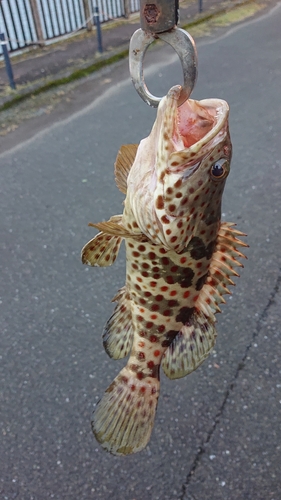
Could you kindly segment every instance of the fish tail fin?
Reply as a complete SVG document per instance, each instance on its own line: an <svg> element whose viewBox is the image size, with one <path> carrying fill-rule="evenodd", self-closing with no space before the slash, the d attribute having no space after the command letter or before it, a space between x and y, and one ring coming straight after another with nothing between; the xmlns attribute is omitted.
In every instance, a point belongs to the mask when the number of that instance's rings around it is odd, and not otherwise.
<svg viewBox="0 0 281 500"><path fill-rule="evenodd" d="M107 389L103 397L98 403L93 415L92 425L92 429L98 442L102 445L102 447L114 455L127 455L141 451L148 444L153 427L159 393L160 382L158 378L146 377L142 380L138 380L135 374L125 366Z"/></svg>

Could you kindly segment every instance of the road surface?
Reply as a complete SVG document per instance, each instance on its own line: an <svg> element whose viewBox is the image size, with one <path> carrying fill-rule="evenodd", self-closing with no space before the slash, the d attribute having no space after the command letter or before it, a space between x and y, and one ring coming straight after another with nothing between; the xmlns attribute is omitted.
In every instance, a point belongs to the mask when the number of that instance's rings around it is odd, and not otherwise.
<svg viewBox="0 0 281 500"><path fill-rule="evenodd" d="M123 197L114 184L113 164L120 144L137 142L149 133L156 112L140 101L130 82L126 62L95 81L96 98L91 104L44 129L0 155L1 259L2 276L1 285L0 422L1 435L0 471L0 498L24 500L97 500L279 500L281 493L281 371L280 367L281 279L280 229L281 225L281 143L280 138L281 4L264 16L235 28L220 37L207 39L198 44L199 78L193 98L219 97L226 99L231 107L230 125L234 151L231 174L224 195L223 220L237 222L239 229L248 233L248 259L232 295L219 318L217 343L212 355L194 374L177 381L171 381L162 376L161 392L155 426L149 446L140 454L124 458L113 457L102 450L91 435L90 420L94 405L124 363L110 360L103 350L101 339L102 328L113 308L110 300L124 283L125 259L123 250L112 269L84 268L80 261L80 248L96 233L86 223L103 220L121 212ZM151 90L164 93L181 79L179 63L165 48L148 55L147 80Z"/></svg>

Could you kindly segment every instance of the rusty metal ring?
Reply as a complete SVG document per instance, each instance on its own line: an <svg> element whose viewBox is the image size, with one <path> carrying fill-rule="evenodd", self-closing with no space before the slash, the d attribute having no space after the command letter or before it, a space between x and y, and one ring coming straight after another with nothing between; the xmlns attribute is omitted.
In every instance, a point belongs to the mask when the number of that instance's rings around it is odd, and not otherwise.
<svg viewBox="0 0 281 500"><path fill-rule="evenodd" d="M158 38L171 45L178 55L180 59L183 71L183 78L184 82L178 104L179 106L188 99L195 85L197 77L197 53L194 41L190 35L183 29L176 27L167 32L154 34L140 29L135 31L131 38L129 52L129 64L131 77L136 90L143 100L150 106L157 107L162 97L157 97L150 93L144 81L143 68L143 62L145 54L149 46Z"/></svg>

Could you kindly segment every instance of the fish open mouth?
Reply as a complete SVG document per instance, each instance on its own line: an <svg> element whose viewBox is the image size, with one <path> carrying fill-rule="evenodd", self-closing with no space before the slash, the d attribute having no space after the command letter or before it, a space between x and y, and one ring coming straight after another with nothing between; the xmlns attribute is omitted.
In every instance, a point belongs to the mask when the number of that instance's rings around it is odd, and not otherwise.
<svg viewBox="0 0 281 500"><path fill-rule="evenodd" d="M183 142L185 148L188 148L199 141L211 131L215 123L215 112L212 108L208 109L204 107L197 101L191 100L186 100L178 109L178 132Z"/></svg>
<svg viewBox="0 0 281 500"><path fill-rule="evenodd" d="M173 131L173 143L177 152L188 150L197 153L208 143L218 135L220 131L224 132L224 126L227 122L229 108L227 103L220 99L206 99L199 101L189 99L183 103L180 107L176 107L180 94L181 86L176 86L169 90L167 97L173 111L168 112L169 103L167 107L167 112L173 123L172 127Z"/></svg>

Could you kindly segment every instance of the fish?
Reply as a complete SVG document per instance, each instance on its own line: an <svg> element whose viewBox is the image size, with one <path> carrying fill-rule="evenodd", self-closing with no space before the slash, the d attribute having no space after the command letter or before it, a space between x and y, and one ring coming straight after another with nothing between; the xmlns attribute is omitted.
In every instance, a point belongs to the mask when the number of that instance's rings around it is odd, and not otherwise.
<svg viewBox="0 0 281 500"><path fill-rule="evenodd" d="M245 257L240 248L249 246L240 237L247 236L236 229L235 223L221 222L221 202L226 179L229 174L232 149L228 123L229 105L222 99L188 100L178 107L181 86L173 86L161 100L151 133L137 145L125 145L120 148L115 164L116 185L125 196L123 214L112 216L108 221L88 224L100 232L82 248L82 262L87 265L106 267L114 263L124 239L126 247L126 282L113 299L116 306L103 331L103 344L106 352L112 359L120 359L129 355L126 366L117 375L95 407L92 420L92 429L97 440L104 449L115 455L128 455L143 450L149 441L154 423L160 387L160 365L167 378L174 379L184 377L198 368L214 347L217 335L215 314L221 311L220 304L225 302L223 295L230 293L228 286L235 284L231 278L239 276L235 268L243 266L240 259Z"/></svg>

